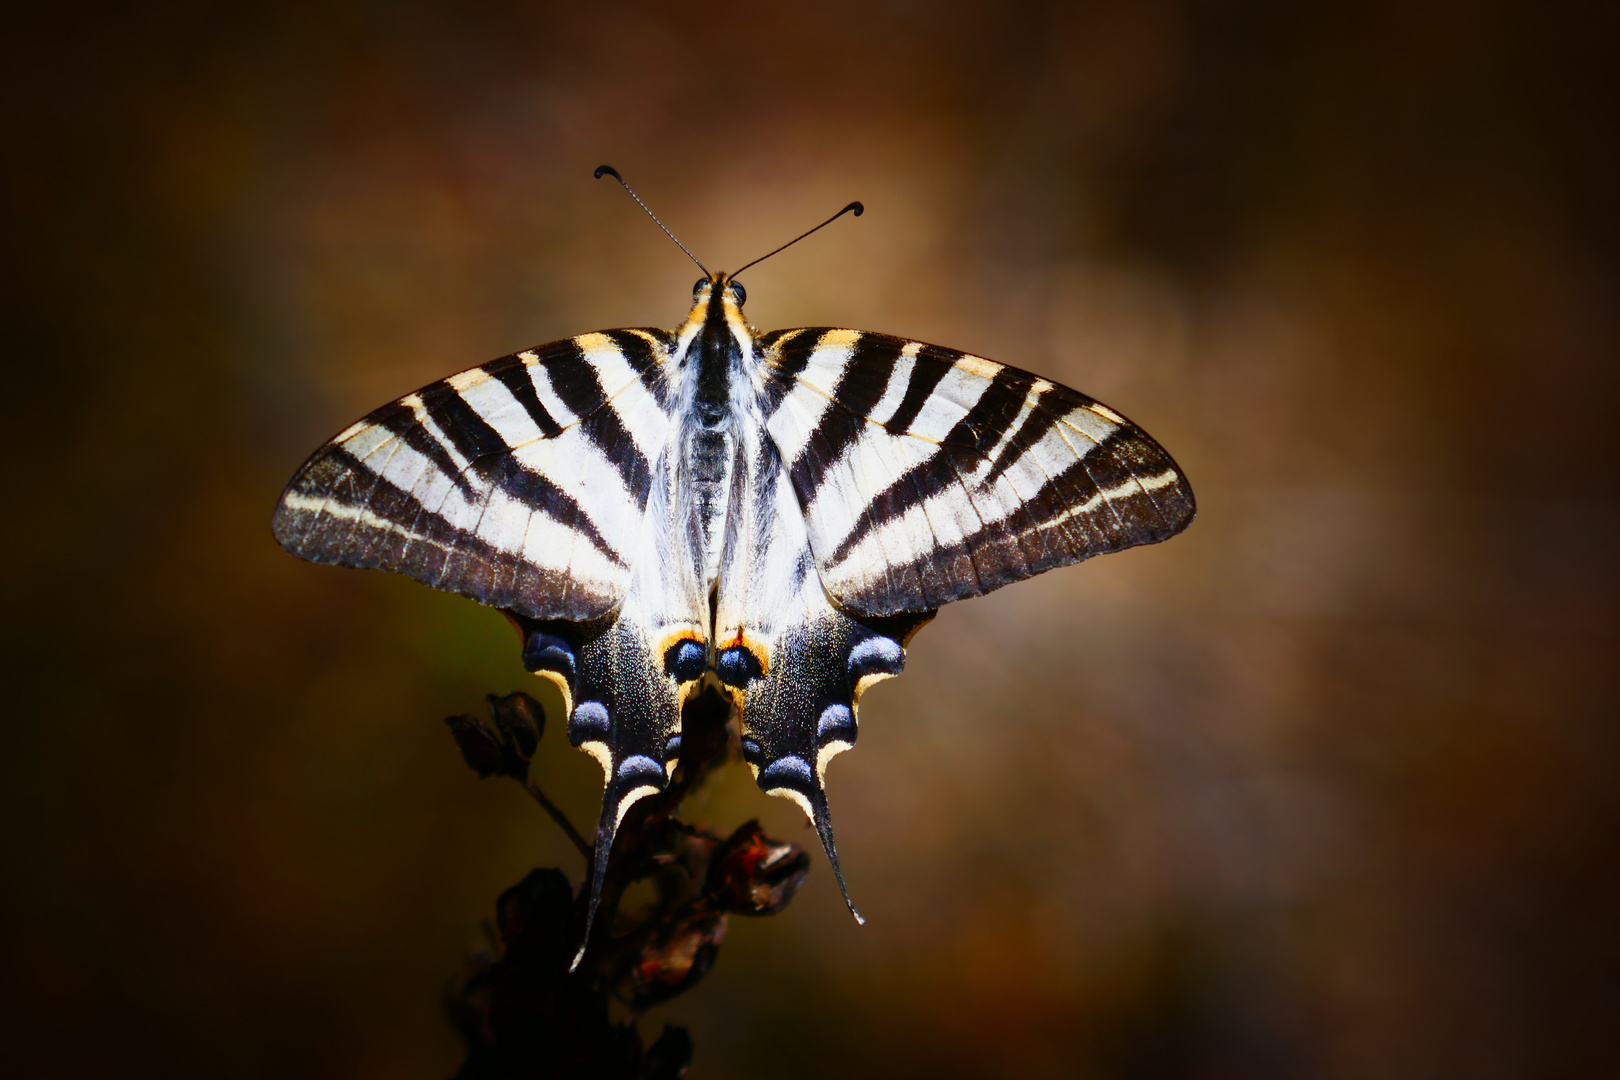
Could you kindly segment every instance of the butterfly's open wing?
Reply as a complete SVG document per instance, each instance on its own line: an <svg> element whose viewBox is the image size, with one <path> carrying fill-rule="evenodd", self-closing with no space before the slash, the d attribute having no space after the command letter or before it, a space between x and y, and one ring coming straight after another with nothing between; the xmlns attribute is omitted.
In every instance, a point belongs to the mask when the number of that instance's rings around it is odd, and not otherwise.
<svg viewBox="0 0 1620 1080"><path fill-rule="evenodd" d="M769 436L779 449L803 514L821 582L840 606L856 616L873 617L928 611L1094 555L1166 539L1185 528L1196 512L1191 488L1173 460L1150 436L1116 413L1084 395L1026 372L966 354L885 335L838 329L798 329L765 336L759 388Z"/></svg>
<svg viewBox="0 0 1620 1080"><path fill-rule="evenodd" d="M634 329L582 335L503 358L432 384L372 413L325 445L298 471L281 496L273 520L274 535L289 552L312 561L387 570L533 618L579 620L599 617L618 605L630 583L629 555L641 526L655 456L664 449L670 422L667 377L672 341L665 331Z"/></svg>

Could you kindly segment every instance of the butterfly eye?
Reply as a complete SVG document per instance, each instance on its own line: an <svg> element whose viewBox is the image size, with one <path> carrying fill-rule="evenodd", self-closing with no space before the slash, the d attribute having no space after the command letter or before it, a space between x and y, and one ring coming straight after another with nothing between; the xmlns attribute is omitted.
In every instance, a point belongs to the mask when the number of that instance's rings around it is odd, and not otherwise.
<svg viewBox="0 0 1620 1080"><path fill-rule="evenodd" d="M739 306L746 304L746 291L741 284L733 281L727 285L732 292L735 303Z"/></svg>
<svg viewBox="0 0 1620 1080"><path fill-rule="evenodd" d="M701 292L708 283L708 278L700 278L695 283L693 287L693 298L695 302L698 299Z"/></svg>

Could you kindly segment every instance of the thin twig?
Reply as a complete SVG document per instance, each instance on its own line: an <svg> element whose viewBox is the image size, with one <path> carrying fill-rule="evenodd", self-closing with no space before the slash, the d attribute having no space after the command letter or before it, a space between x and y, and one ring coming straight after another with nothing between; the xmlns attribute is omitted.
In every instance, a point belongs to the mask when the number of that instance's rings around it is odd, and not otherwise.
<svg viewBox="0 0 1620 1080"><path fill-rule="evenodd" d="M532 778L525 777L523 782L525 788L552 818L589 863L593 855L593 848L582 836L560 808L548 798Z"/></svg>

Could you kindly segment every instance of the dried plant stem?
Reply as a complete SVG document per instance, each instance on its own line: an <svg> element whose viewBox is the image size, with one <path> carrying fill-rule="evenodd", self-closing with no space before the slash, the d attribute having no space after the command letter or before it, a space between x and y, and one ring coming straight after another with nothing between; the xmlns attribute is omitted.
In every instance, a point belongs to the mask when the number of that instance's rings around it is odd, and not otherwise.
<svg viewBox="0 0 1620 1080"><path fill-rule="evenodd" d="M561 809L547 797L538 785L530 777L525 777L523 783L525 788L557 824L586 860L588 865L593 855L592 846L585 840Z"/></svg>

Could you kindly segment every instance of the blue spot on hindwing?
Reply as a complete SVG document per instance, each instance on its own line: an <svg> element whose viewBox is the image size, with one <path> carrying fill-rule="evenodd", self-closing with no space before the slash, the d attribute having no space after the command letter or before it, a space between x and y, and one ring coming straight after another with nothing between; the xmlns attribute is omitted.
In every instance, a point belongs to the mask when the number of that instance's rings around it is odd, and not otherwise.
<svg viewBox="0 0 1620 1080"><path fill-rule="evenodd" d="M759 786L764 790L783 787L801 791L809 791L815 788L814 776L810 767L802 758L795 756L787 756L777 760L761 770L758 779Z"/></svg>
<svg viewBox="0 0 1620 1080"><path fill-rule="evenodd" d="M576 676L576 657L572 646L563 638L540 631L535 631L529 635L524 647L522 661L526 670L531 672L550 671L562 674L571 685Z"/></svg>
<svg viewBox="0 0 1620 1080"><path fill-rule="evenodd" d="M607 707L600 702L588 701L577 705L568 724L568 735L570 743L577 747L587 742L598 741L607 741L612 727Z"/></svg>
<svg viewBox="0 0 1620 1080"><path fill-rule="evenodd" d="M681 682L694 681L702 676L707 666L707 650L701 642L688 638L677 642L666 651L664 658L665 672Z"/></svg>
<svg viewBox="0 0 1620 1080"><path fill-rule="evenodd" d="M856 719L850 707L835 702L824 709L818 721L816 734L818 745L824 745L833 742L855 743L857 731Z"/></svg>
<svg viewBox="0 0 1620 1080"><path fill-rule="evenodd" d="M735 646L721 650L716 660L715 669L721 681L728 685L739 688L745 688L750 681L761 677L763 672L757 657L749 650L741 646Z"/></svg>
<svg viewBox="0 0 1620 1080"><path fill-rule="evenodd" d="M904 667L904 650L898 642L891 638L880 636L873 636L863 640L854 646L849 655L849 675L852 682L871 674L899 675Z"/></svg>
<svg viewBox="0 0 1620 1080"><path fill-rule="evenodd" d="M667 775L662 764L645 755L632 755L619 763L615 771L615 780L628 786L640 786L648 784L661 788L665 785Z"/></svg>

